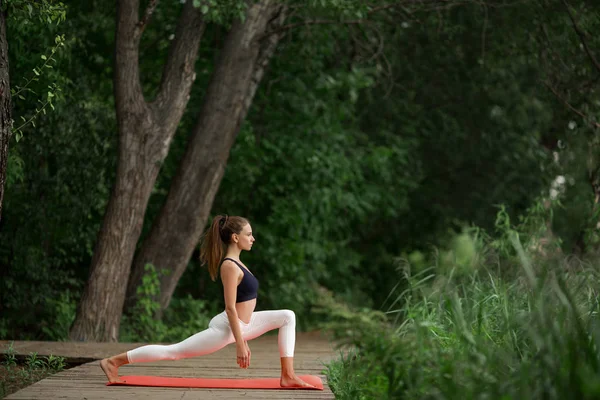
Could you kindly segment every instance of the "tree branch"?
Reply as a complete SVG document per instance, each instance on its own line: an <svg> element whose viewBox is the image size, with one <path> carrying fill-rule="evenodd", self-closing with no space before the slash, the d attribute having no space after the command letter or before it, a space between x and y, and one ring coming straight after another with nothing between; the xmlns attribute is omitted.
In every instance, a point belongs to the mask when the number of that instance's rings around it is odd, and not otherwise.
<svg viewBox="0 0 600 400"><path fill-rule="evenodd" d="M350 25L355 25L362 24L368 21L368 17L381 11L406 6L422 6L418 11L429 11L450 9L454 7L469 4L483 4L487 7L492 8L508 7L519 3L523 0L516 0L510 3L495 4L491 3L489 4L482 1L474 0L432 0L428 1L424 0L404 0L398 2L383 5L371 8L366 14L364 18L349 20L333 20L325 19L307 20L282 26L278 28L265 33L263 36L275 34L302 26L315 25L327 25L331 24Z"/></svg>
<svg viewBox="0 0 600 400"><path fill-rule="evenodd" d="M374 7L369 10L367 14L369 15L375 13L379 11L385 10L390 8L394 8L400 6L401 6L407 3L406 1L402 1L397 3L392 3L383 5L376 7Z"/></svg>
<svg viewBox="0 0 600 400"><path fill-rule="evenodd" d="M265 73L266 69L282 35L269 35L261 43L259 52L252 74L252 76L249 87L243 102L243 110L242 115L246 115L261 81ZM282 26L285 21L288 14L288 8L285 6L274 7L273 15L267 23L265 30L267 30L271 27L275 27Z"/></svg>
<svg viewBox="0 0 600 400"><path fill-rule="evenodd" d="M115 61L114 80L115 100L117 109L124 105L132 102L139 104L144 103L144 98L139 77L139 44L141 35L140 31L137 27L139 19L139 0L118 0L117 4L115 46Z"/></svg>
<svg viewBox="0 0 600 400"><path fill-rule="evenodd" d="M158 93L155 102L159 111L166 117L164 122L169 123L172 118L173 111L180 108L183 102L187 101L195 76L195 68L200 42L205 28L205 24L200 10L194 7L192 1L188 0L183 7L177 25L174 38L171 44L167 61L164 68Z"/></svg>
<svg viewBox="0 0 600 400"><path fill-rule="evenodd" d="M560 54L552 45L552 42L550 38L547 30L544 24L543 23L539 26L543 34L547 44L547 46L550 50L550 52L554 55L555 59L559 61L563 68L566 70L569 68Z"/></svg>
<svg viewBox="0 0 600 400"><path fill-rule="evenodd" d="M275 34L279 34L285 31L296 28L301 26L316 25L341 24L349 25L362 24L368 21L365 19L359 19L355 20L342 21L336 20L309 20L296 23L289 24L265 33L264 36L269 36Z"/></svg>
<svg viewBox="0 0 600 400"><path fill-rule="evenodd" d="M560 100L572 111L585 120L589 119L588 118L585 114L570 104L567 100L562 97L554 87L547 82L544 81L543 84L552 91L553 94ZM590 121L591 125L596 128L600 128L600 123L596 121Z"/></svg>
<svg viewBox="0 0 600 400"><path fill-rule="evenodd" d="M324 19L320 20L308 20L296 23L288 24L266 32L262 37L280 33L297 27L311 25L340 24L351 25L362 24L366 22L367 18L366 17L353 20L342 21L338 20L328 20ZM367 12L367 17L377 12L388 9L397 7L411 3L411 0L405 0L396 3L392 3L374 7Z"/></svg>
<svg viewBox="0 0 600 400"><path fill-rule="evenodd" d="M482 65L485 64L486 41L486 34L488 26L489 18L488 8L486 4L484 3L483 2L482 6L484 10L484 20L481 37L481 51Z"/></svg>
<svg viewBox="0 0 600 400"><path fill-rule="evenodd" d="M149 22L157 6L159 0L150 0L150 1L141 20L137 23L137 26L141 34ZM191 0L187 1L191 3Z"/></svg>
<svg viewBox="0 0 600 400"><path fill-rule="evenodd" d="M573 27L577 34L585 50L593 65L594 65L598 72L600 72L600 63L596 59L589 48L587 42L585 38L585 34L578 25L572 12L569 5L566 0L562 0L563 4L564 4L569 16L572 23Z"/></svg>

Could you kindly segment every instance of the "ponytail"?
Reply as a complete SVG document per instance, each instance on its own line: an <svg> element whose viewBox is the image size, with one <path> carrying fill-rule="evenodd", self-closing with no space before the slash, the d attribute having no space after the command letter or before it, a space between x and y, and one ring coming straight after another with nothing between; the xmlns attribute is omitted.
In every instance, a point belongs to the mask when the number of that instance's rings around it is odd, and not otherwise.
<svg viewBox="0 0 600 400"><path fill-rule="evenodd" d="M248 220L242 217L222 215L217 215L213 220L210 226L204 235L200 251L201 265L208 264L208 270L212 280L216 280L219 267L222 260L225 256L226 247L231 241L231 235L234 233L240 234L245 225L248 224Z"/></svg>

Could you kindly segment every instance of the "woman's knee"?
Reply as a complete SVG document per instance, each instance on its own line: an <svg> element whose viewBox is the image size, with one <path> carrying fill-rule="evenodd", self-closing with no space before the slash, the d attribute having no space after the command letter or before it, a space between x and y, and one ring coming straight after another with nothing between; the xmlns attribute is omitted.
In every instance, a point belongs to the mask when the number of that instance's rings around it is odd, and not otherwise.
<svg viewBox="0 0 600 400"><path fill-rule="evenodd" d="M281 310L283 314L284 320L286 324L291 324L295 325L296 321L296 317L294 311L287 309L283 310Z"/></svg>

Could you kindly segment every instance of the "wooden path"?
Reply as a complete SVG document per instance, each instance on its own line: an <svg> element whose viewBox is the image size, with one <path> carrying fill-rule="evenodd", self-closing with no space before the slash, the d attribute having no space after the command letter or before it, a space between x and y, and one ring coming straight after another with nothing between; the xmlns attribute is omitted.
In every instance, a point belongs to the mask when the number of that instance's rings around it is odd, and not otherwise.
<svg viewBox="0 0 600 400"><path fill-rule="evenodd" d="M143 399L147 400L242 399L334 399L323 372L326 364L338 354L328 339L315 333L298 333L295 354L295 370L298 375L308 374L321 376L326 390L320 391L296 390L270 390L196 389L113 386L106 386L106 378L99 366L99 359L142 345L129 343L51 342L15 341L13 347L17 355L27 355L31 352L37 352L39 356L49 355L62 356L72 363L86 362L84 364L60 372L10 395L5 399L26 400L35 399L52 400L57 399L74 400ZM243 378L258 377L278 377L280 373L280 363L276 335L266 335L248 342L252 351L251 366L247 370L240 369L235 362L236 357L235 346L231 345L213 354L200 357L175 361L165 361L127 365L120 368L119 375L147 375L173 377ZM6 353L9 341L0 341L1 353Z"/></svg>

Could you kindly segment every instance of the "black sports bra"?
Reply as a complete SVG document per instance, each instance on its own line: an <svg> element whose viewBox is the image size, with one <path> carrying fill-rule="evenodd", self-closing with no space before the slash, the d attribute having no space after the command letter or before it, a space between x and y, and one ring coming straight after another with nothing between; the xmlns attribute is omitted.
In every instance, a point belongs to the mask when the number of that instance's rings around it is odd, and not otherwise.
<svg viewBox="0 0 600 400"><path fill-rule="evenodd" d="M226 258L222 261L228 260L233 261L243 272L244 276L239 284L238 283L237 290L236 303L244 302L253 299L257 298L257 293L259 284L257 278L245 268L240 265L236 260L230 258Z"/></svg>

